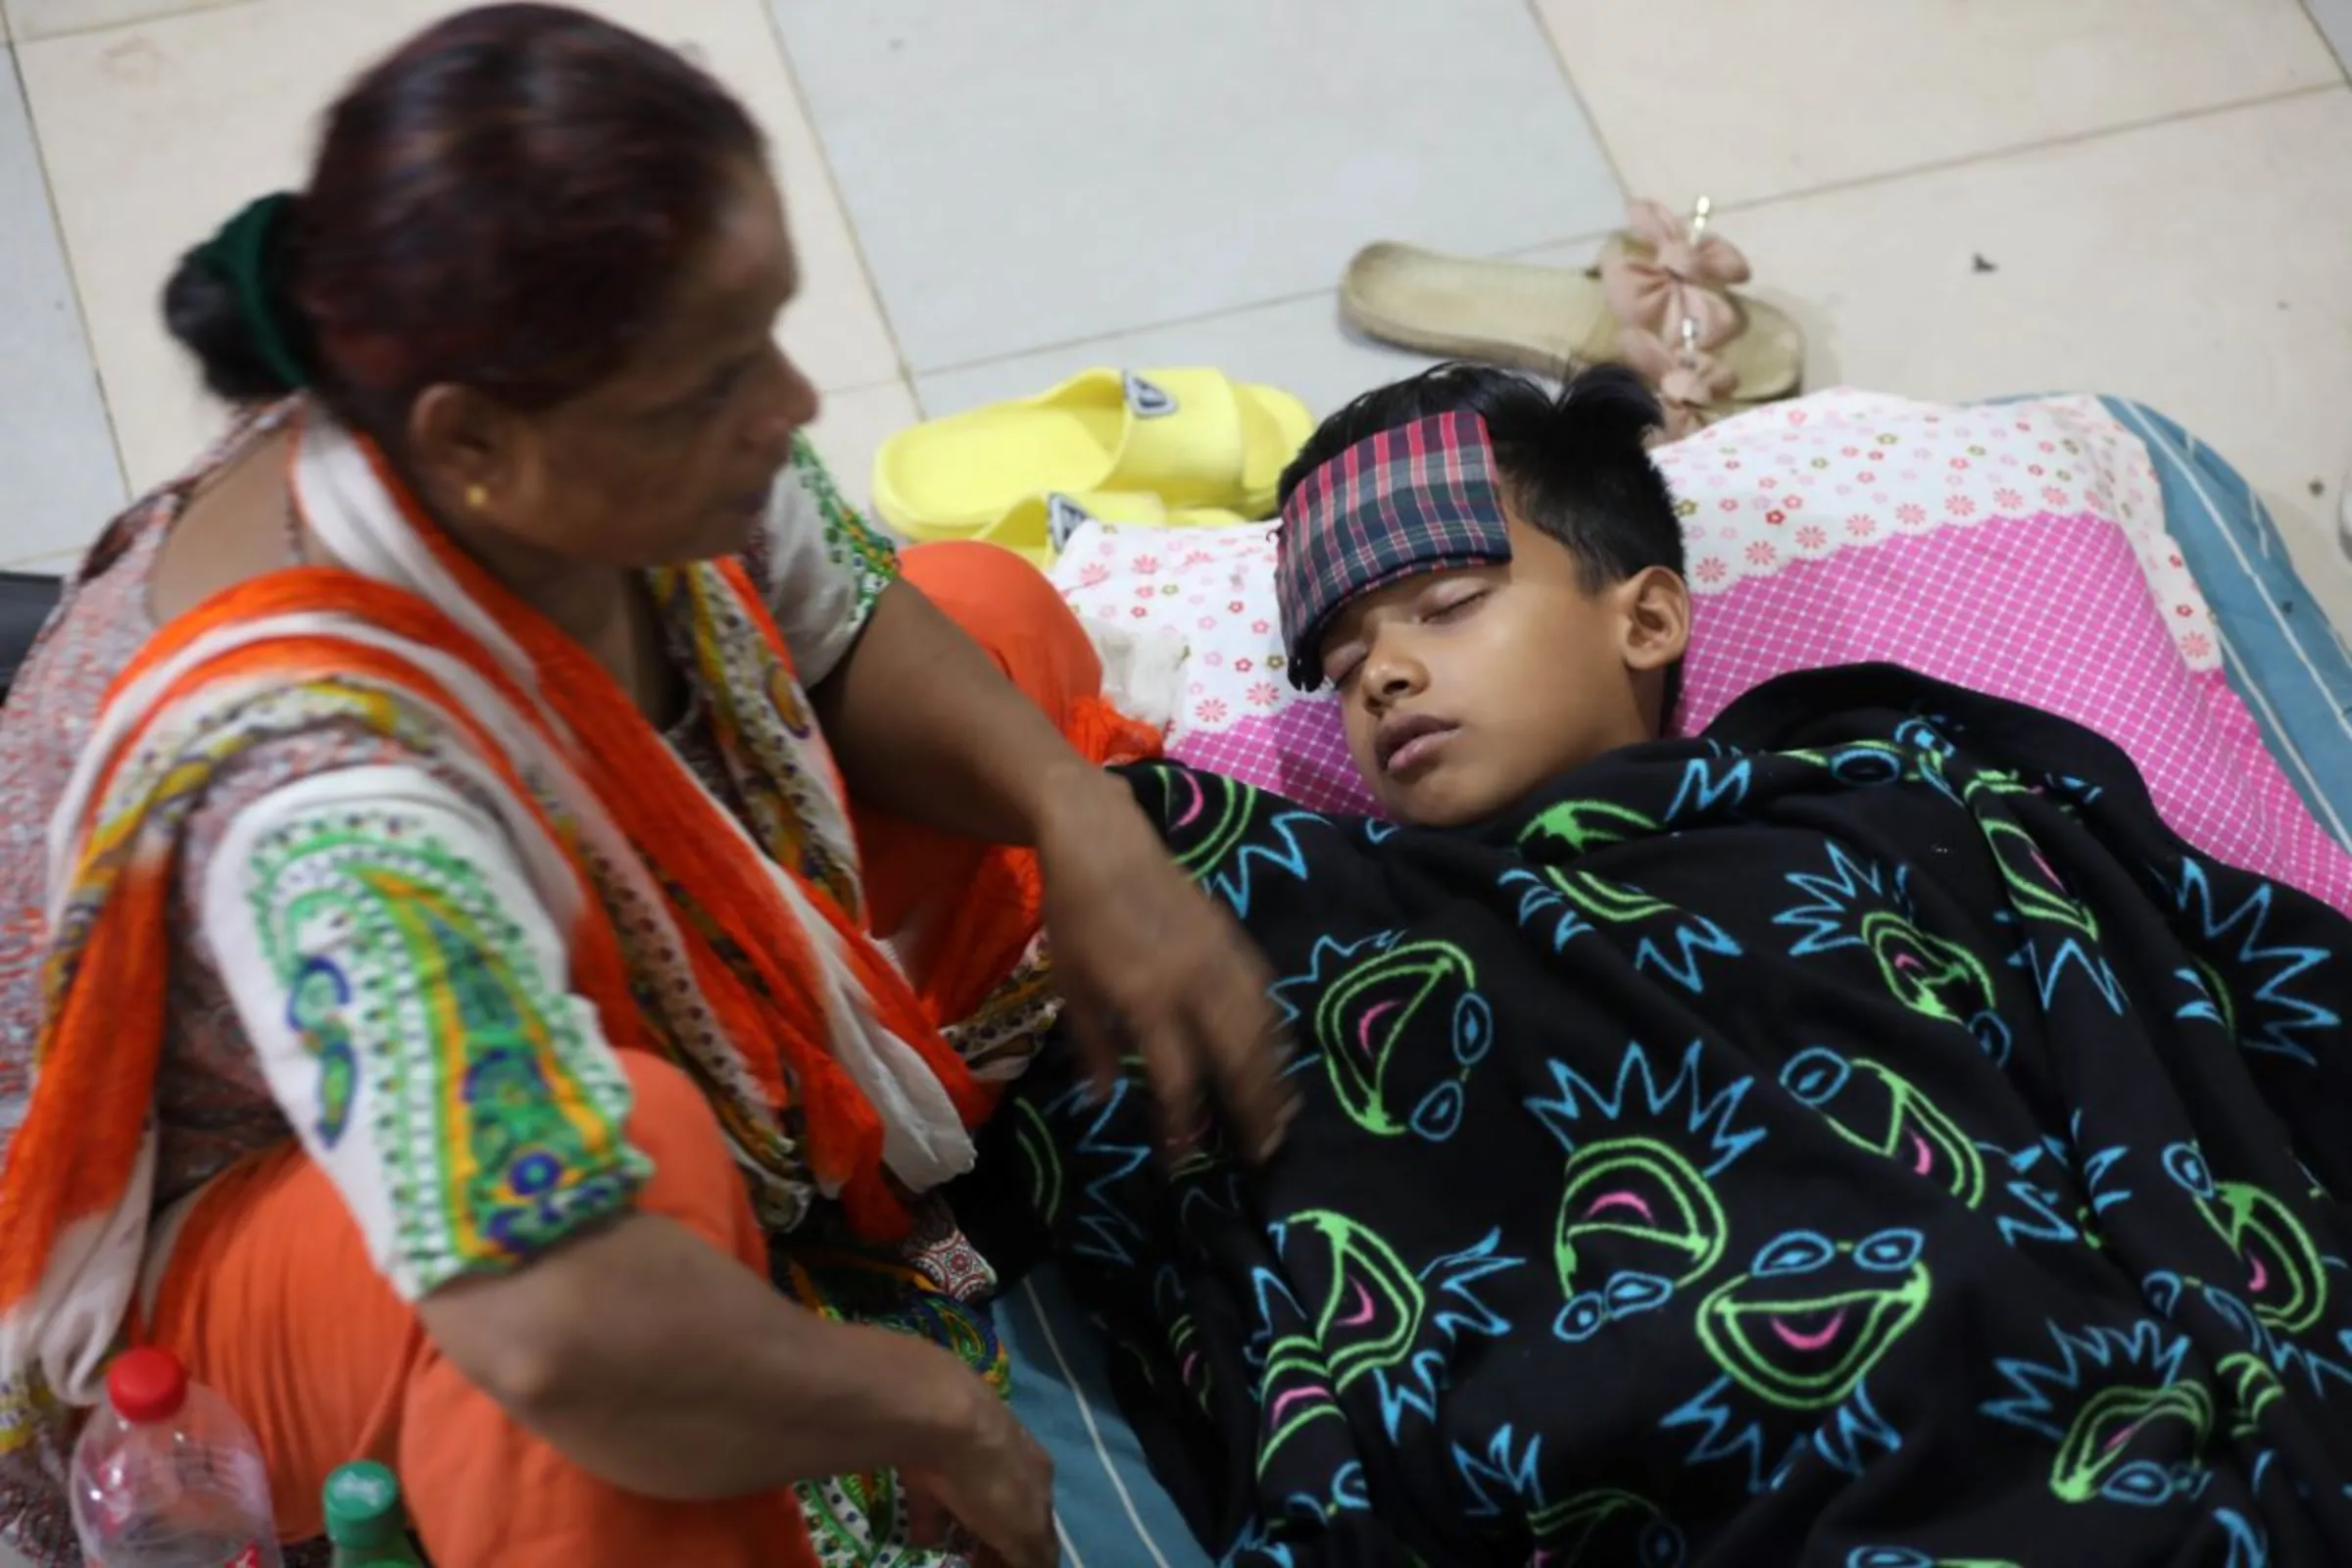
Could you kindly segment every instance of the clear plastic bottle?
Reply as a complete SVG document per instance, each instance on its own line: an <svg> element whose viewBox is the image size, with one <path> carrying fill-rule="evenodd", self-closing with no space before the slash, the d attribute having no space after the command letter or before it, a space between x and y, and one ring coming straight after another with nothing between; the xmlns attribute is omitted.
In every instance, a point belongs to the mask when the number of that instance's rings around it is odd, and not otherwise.
<svg viewBox="0 0 2352 1568"><path fill-rule="evenodd" d="M176 1357L159 1348L139 1348L121 1354L107 1370L105 1403L91 1415L75 1446L72 1470L72 1508L75 1530L89 1568L281 1568L264 1459L250 1429L223 1397L189 1379Z"/></svg>
<svg viewBox="0 0 2352 1568"><path fill-rule="evenodd" d="M398 1483L392 1471L379 1463L362 1460L340 1466L330 1474L323 1488L323 1512L332 1551L332 1568L425 1568L408 1538Z"/></svg>

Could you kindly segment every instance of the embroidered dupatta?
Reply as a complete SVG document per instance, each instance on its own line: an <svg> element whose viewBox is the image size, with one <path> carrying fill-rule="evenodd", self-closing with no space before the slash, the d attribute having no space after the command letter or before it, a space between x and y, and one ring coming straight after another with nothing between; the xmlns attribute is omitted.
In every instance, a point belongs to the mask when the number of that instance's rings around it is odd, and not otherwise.
<svg viewBox="0 0 2352 1568"><path fill-rule="evenodd" d="M292 485L307 521L348 568L298 567L240 584L161 631L117 681L51 826L44 1002L30 1100L0 1178L0 1453L21 1446L57 1399L87 1403L126 1309L144 1250L156 1155L152 1097L164 1037L167 936L181 830L213 776L259 743L329 723L355 725L463 773L488 801L568 946L570 987L594 1005L613 1047L662 1052L702 1083L746 1170L764 1223L789 1227L816 1192L839 1198L854 1229L883 1239L906 1224L902 1193L937 1185L969 1165L971 1125L991 1102L887 953L864 933L857 855L841 784L772 617L740 564L700 564L653 573L656 601L692 643L694 676L750 826L710 796L597 662L440 536L367 444L313 413L295 445Z"/></svg>

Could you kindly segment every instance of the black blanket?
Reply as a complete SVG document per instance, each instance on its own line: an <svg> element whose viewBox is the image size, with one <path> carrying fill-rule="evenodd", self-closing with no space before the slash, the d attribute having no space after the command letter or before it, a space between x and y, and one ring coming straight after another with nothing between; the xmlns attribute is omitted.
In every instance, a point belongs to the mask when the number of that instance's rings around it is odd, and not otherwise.
<svg viewBox="0 0 2352 1568"><path fill-rule="evenodd" d="M2197 856L2164 828L2125 757L2076 725L1884 667L1789 676L1737 704L1704 737L1613 754L1479 829L1442 833L1323 817L1214 776L1163 765L1128 774L1178 858L1268 952L1297 1033L1303 1114L1272 1166L1252 1173L1214 1149L1167 1168L1138 1090L1102 1103L1048 1069L1015 1094L964 1202L983 1244L1017 1252L1025 1214L1111 1333L1122 1395L1161 1476L1210 1548L1243 1565L1816 1563L1864 1568L1956 1564L2352 1564L2352 924L2304 895Z"/></svg>

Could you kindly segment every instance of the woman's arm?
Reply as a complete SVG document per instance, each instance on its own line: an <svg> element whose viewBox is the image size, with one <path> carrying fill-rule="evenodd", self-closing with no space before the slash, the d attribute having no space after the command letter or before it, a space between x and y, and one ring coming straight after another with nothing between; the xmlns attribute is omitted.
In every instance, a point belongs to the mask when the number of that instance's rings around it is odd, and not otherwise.
<svg viewBox="0 0 2352 1568"><path fill-rule="evenodd" d="M1170 1146L1190 1144L1202 1128L1210 1085L1250 1155L1271 1153L1289 1118L1291 1101L1280 1075L1283 1054L1264 963L1236 927L1179 873L1128 788L1088 762L970 639L914 587L901 580L882 592L858 639L811 697L849 787L859 799L941 832L1037 848L1046 890L1046 923L1068 1017L1100 1082L1130 1053L1142 1060Z"/></svg>
<svg viewBox="0 0 2352 1568"><path fill-rule="evenodd" d="M810 694L825 735L853 795L868 805L954 836L1029 847L1041 847L1053 814L1076 793L1128 795L1070 748L1060 732L921 591L901 580L881 592L854 645Z"/></svg>
<svg viewBox="0 0 2352 1568"><path fill-rule="evenodd" d="M727 1497L876 1465L912 1467L971 1527L1016 1561L1051 1562L1050 1467L987 1385L946 1351L898 1335L824 1321L779 1298L763 1275L670 1220L635 1210L654 1165L629 1134L636 1103L592 1004L567 989L568 952L494 809L411 759L376 758L374 742L324 748L339 764L278 786L230 769L217 809L227 815L202 867L188 866L200 957L223 982L262 1071L309 1154L343 1196L387 1277L441 1350L467 1379L580 1467L630 1490L676 1498ZM510 1162L527 1154L541 1163L523 1203ZM431 908L434 941L407 941L416 907ZM449 1074L482 1075L480 1093L450 1094ZM483 1014L498 1028L494 1047L466 1033ZM415 1001L464 993L468 1005L441 1008ZM424 1126L405 1107L445 1107Z"/></svg>
<svg viewBox="0 0 2352 1568"><path fill-rule="evenodd" d="M1044 1488L1050 1477L1042 1454L986 1384L938 1346L885 1330L826 1321L781 1298L768 1283L683 1227L658 1215L630 1214L564 1242L510 1275L462 1278L421 1300L417 1311L430 1338L467 1379L575 1463L627 1491L679 1500L740 1496L802 1480L891 1466L926 1471L1007 1469ZM986 1537L989 1522L965 1520Z"/></svg>

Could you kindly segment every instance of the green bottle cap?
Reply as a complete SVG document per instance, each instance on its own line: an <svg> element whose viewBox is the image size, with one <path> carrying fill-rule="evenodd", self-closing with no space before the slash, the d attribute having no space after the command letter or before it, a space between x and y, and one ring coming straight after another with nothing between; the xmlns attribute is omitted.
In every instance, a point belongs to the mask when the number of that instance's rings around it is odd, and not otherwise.
<svg viewBox="0 0 2352 1568"><path fill-rule="evenodd" d="M392 1470L374 1461L359 1461L340 1466L325 1480L322 1501L329 1541L340 1547L381 1547L403 1538L404 1523L399 1487Z"/></svg>

